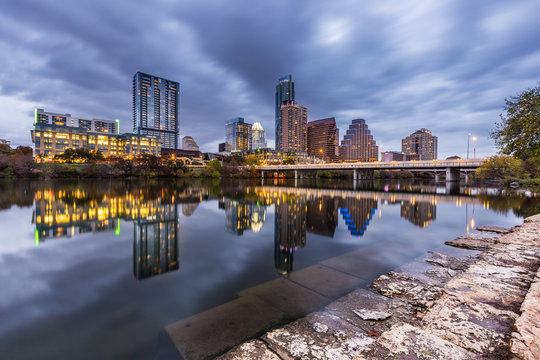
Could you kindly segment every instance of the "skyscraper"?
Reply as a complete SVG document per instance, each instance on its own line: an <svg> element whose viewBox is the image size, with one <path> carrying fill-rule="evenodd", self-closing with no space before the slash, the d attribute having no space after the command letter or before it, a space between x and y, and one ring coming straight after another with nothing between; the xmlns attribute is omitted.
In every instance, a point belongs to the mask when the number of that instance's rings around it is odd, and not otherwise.
<svg viewBox="0 0 540 360"><path fill-rule="evenodd" d="M133 78L133 131L140 135L149 135L154 136L162 142L164 148L178 148L178 136L179 130L178 113L179 91L179 83L174 81L169 80L140 72L137 72Z"/></svg>
<svg viewBox="0 0 540 360"><path fill-rule="evenodd" d="M252 131L252 148L253 150L260 149L268 147L267 146L265 131L260 123L261 122L256 122L253 124Z"/></svg>
<svg viewBox="0 0 540 360"><path fill-rule="evenodd" d="M402 139L402 152L406 155L418 155L419 160L432 160L437 159L437 146L438 138L432 135L430 130L423 128L416 131L412 134L404 139Z"/></svg>
<svg viewBox="0 0 540 360"><path fill-rule="evenodd" d="M239 117L231 120L227 121L225 128L226 132L226 144L230 146L230 152L239 152L244 151L251 150L252 142L252 124L246 123L244 122L244 118Z"/></svg>
<svg viewBox="0 0 540 360"><path fill-rule="evenodd" d="M364 119L354 119L348 129L341 144L340 152L340 156L343 161L378 161L378 148L375 141L372 136Z"/></svg>
<svg viewBox="0 0 540 360"><path fill-rule="evenodd" d="M281 112L280 119L282 133L280 137L276 139L276 143L279 139L280 146L276 149L287 152L307 152L307 109L294 101L286 101L282 103L280 111Z"/></svg>
<svg viewBox="0 0 540 360"><path fill-rule="evenodd" d="M283 102L288 101L294 101L295 99L294 82L292 81L292 77L290 74L280 78L277 87L276 85L275 104L275 128L276 146L276 150L283 150L282 145L282 137L281 114L281 106Z"/></svg>
<svg viewBox="0 0 540 360"><path fill-rule="evenodd" d="M328 162L336 162L339 157L339 150L338 146L339 142L339 130L336 125L335 119L334 117L313 121L307 123L307 147L308 155L320 158Z"/></svg>
<svg viewBox="0 0 540 360"><path fill-rule="evenodd" d="M184 136L182 140L182 149L184 150L199 151L199 147L195 141L191 136Z"/></svg>

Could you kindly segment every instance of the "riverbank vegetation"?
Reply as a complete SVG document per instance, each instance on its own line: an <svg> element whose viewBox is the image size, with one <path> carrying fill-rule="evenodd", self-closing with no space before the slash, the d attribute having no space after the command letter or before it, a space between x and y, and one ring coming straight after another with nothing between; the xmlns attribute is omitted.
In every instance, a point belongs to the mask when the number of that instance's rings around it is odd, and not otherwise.
<svg viewBox="0 0 540 360"><path fill-rule="evenodd" d="M537 87L525 90L521 94L505 99L505 113L500 115L501 120L490 134L501 154L490 158L484 165L477 169L476 174L477 178L496 180L506 186L519 186L529 188L536 191L540 190L540 82Z"/></svg>

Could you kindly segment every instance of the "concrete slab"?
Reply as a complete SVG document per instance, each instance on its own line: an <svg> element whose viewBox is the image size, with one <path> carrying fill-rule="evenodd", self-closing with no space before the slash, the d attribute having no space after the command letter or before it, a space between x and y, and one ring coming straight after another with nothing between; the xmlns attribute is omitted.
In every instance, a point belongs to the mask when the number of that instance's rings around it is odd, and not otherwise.
<svg viewBox="0 0 540 360"><path fill-rule="evenodd" d="M416 312L413 306L398 299L394 299L386 297L367 289L359 289L327 305L325 308L327 312L349 322L361 329L367 334L371 333L375 336L391 328L391 326L399 322L408 322L416 317ZM390 317L383 321L376 321L362 320L355 310L365 310L391 313Z"/></svg>
<svg viewBox="0 0 540 360"><path fill-rule="evenodd" d="M427 324L423 330L429 333L440 337L473 352L480 354L489 359L504 359L508 357L508 341L517 315L510 311L500 310L486 304L471 302L464 302L452 296L445 295L425 314L423 321Z"/></svg>
<svg viewBox="0 0 540 360"><path fill-rule="evenodd" d="M348 293L358 288L367 284L366 281L339 271L317 264L301 270L291 273L289 279L294 282L318 293L330 299L335 299Z"/></svg>
<svg viewBox="0 0 540 360"><path fill-rule="evenodd" d="M336 316L326 313L311 313L308 317L298 320L279 329L274 330L264 335L262 338L268 345L273 350L283 359L351 359L363 349L375 340L365 335L362 330L357 328L351 324Z"/></svg>
<svg viewBox="0 0 540 360"><path fill-rule="evenodd" d="M374 343L361 352L354 360L391 359L445 359L462 360L477 359L476 355L462 348L440 338L410 325L401 323L395 326L389 331L385 333Z"/></svg>
<svg viewBox="0 0 540 360"><path fill-rule="evenodd" d="M282 321L285 314L254 296L244 296L232 301L172 324L166 327L169 336L185 359L195 360L207 358L218 355L242 341L259 334Z"/></svg>
<svg viewBox="0 0 540 360"><path fill-rule="evenodd" d="M244 343L234 348L225 354L217 358L217 360L282 360L279 356L271 350L268 347L265 343L259 340L253 340Z"/></svg>
<svg viewBox="0 0 540 360"><path fill-rule="evenodd" d="M331 301L329 299L315 292L293 282L282 278L279 278L257 286L250 288L239 293L240 296L255 296L273 307L283 312L288 319L296 319L309 313L315 311Z"/></svg>

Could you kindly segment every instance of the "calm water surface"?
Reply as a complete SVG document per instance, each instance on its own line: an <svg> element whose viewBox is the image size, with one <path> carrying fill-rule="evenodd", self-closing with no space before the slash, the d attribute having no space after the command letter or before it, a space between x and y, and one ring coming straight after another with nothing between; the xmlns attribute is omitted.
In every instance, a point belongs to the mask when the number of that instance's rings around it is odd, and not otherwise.
<svg viewBox="0 0 540 360"><path fill-rule="evenodd" d="M315 266L359 280L355 286L367 286L372 279L442 245L445 241L473 230L478 224L517 225L526 216L540 211L539 199L533 195L500 196L473 188L424 185L403 182L377 183L330 182L321 184L277 182L150 182L97 180L92 182L12 181L0 182L0 359L139 359L179 357L164 329L168 325L236 299L251 288L281 278L296 282L332 300L352 289L324 289L315 279L304 276Z"/></svg>

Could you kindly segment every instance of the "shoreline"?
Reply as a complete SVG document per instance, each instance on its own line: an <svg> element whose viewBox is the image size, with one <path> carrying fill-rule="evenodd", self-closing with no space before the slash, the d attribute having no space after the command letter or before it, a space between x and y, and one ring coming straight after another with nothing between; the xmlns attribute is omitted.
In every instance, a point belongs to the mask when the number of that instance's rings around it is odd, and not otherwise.
<svg viewBox="0 0 540 360"><path fill-rule="evenodd" d="M336 300L317 311L234 347L220 356L220 360L241 359L298 359L303 358L326 359L336 358L353 359L400 359L404 358L459 359L485 358L494 359L505 359L513 356L519 359L534 359L540 356L540 314L536 306L540 300L540 214L525 218L523 224L509 229L486 227L481 235L466 235L446 242L448 251L434 252L379 277L372 282L369 289L358 289ZM467 250L454 252L455 247Z"/></svg>

